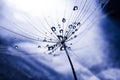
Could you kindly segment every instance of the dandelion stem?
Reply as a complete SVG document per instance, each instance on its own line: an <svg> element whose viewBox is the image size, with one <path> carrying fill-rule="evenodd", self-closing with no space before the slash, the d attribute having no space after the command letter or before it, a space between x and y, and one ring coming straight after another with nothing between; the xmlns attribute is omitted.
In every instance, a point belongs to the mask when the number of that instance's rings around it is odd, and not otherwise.
<svg viewBox="0 0 120 80"><path fill-rule="evenodd" d="M74 78L74 80L77 80L77 78L75 70L70 57L66 48L66 46L67 45L63 44L64 48L65 51L69 61L73 74Z"/></svg>

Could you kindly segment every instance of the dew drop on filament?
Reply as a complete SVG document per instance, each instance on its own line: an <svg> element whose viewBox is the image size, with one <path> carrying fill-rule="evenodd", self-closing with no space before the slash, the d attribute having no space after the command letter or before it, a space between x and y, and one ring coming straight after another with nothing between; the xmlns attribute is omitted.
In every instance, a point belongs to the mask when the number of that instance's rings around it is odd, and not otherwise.
<svg viewBox="0 0 120 80"><path fill-rule="evenodd" d="M50 29L54 32L57 30L55 29L57 28L53 27Z"/></svg>
<svg viewBox="0 0 120 80"><path fill-rule="evenodd" d="M62 25L58 24L59 27Z"/></svg>
<svg viewBox="0 0 120 80"><path fill-rule="evenodd" d="M49 50L53 50L55 48L53 46L49 46L48 49Z"/></svg>
<svg viewBox="0 0 120 80"><path fill-rule="evenodd" d="M62 29L58 31L61 33L63 33L63 29Z"/></svg>
<svg viewBox="0 0 120 80"><path fill-rule="evenodd" d="M77 26L73 26L73 29L77 28L75 27Z"/></svg>
<svg viewBox="0 0 120 80"><path fill-rule="evenodd" d="M75 29L75 31L78 31L78 29Z"/></svg>
<svg viewBox="0 0 120 80"><path fill-rule="evenodd" d="M80 26L82 24L79 22L78 21L77 26Z"/></svg>
<svg viewBox="0 0 120 80"><path fill-rule="evenodd" d="M16 44L15 48L17 49L18 47Z"/></svg>
<svg viewBox="0 0 120 80"><path fill-rule="evenodd" d="M58 37L58 39L62 41L63 40L63 36L61 35L56 36Z"/></svg>
<svg viewBox="0 0 120 80"><path fill-rule="evenodd" d="M74 11L78 10L78 6L74 6L73 11Z"/></svg>
<svg viewBox="0 0 120 80"><path fill-rule="evenodd" d="M43 42L47 42L46 38L45 40L44 38Z"/></svg>
<svg viewBox="0 0 120 80"><path fill-rule="evenodd" d="M78 36L76 35L73 37L76 38Z"/></svg>
<svg viewBox="0 0 120 80"><path fill-rule="evenodd" d="M39 48L41 48L40 44L38 47Z"/></svg>
<svg viewBox="0 0 120 80"><path fill-rule="evenodd" d="M72 24L67 27L71 29L72 28Z"/></svg>
<svg viewBox="0 0 120 80"><path fill-rule="evenodd" d="M64 51L64 47L62 45L60 48L60 51Z"/></svg>
<svg viewBox="0 0 120 80"><path fill-rule="evenodd" d="M64 19L63 17L62 22L65 23L66 21L65 17Z"/></svg>
<svg viewBox="0 0 120 80"><path fill-rule="evenodd" d="M75 32L72 32L73 35Z"/></svg>

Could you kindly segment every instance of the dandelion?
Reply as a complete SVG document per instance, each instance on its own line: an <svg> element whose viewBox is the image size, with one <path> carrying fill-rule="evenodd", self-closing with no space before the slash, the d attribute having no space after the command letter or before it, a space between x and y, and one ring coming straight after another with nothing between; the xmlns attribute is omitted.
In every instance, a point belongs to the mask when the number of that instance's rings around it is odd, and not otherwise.
<svg viewBox="0 0 120 80"><path fill-rule="evenodd" d="M40 15L37 14L37 16L32 16L29 14L25 12L21 11L22 12L15 10L17 13L12 14L12 16L10 15L6 15L4 18L6 19L2 21L0 27L2 29L4 29L16 34L25 38L28 40L39 43L38 48L40 49L44 49L44 52L42 53L48 54L54 56L60 55L60 54L55 52L58 50L61 51L61 54L64 50L65 52L71 67L73 73L74 79L74 80L78 80L74 66L70 56L69 51L72 51L73 47L72 46L76 44L78 41L78 43L80 42L79 39L81 39L89 30L92 26L95 26L92 24L99 22L99 19L95 17L97 17L100 16L100 12L105 6L108 2L108 0L68 0L64 1L56 1L53 5L50 3L48 3L49 5L42 6L43 10L40 9ZM19 47L19 45L15 45L15 48L18 49ZM77 40L76 43L72 42L76 39ZM45 8L53 9L49 11L49 10ZM103 18L101 15L101 20ZM49 6L47 7L44 6ZM45 43L43 44L40 43ZM39 12L39 9L38 10Z"/></svg>

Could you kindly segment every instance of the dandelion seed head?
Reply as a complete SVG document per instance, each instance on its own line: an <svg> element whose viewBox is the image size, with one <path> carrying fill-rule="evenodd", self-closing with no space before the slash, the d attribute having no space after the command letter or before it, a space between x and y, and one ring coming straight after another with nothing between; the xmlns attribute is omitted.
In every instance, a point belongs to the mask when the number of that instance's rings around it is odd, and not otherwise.
<svg viewBox="0 0 120 80"><path fill-rule="evenodd" d="M6 16L5 18L8 23L4 23L3 21L4 26L3 24L4 29L6 29L14 33L31 40L36 42L37 40L38 44L38 48L40 49L43 48L46 50L45 53L55 53L56 50L63 51L63 45L65 44L67 48L69 47L73 48L69 45L74 45L74 43L71 43L71 40L73 40L76 38L80 38L82 33L83 34L85 31L87 32L89 28L90 28L92 24L95 24L94 21L97 21L96 16L100 15L98 13L98 12L101 8L100 7L101 5L105 5L105 4L107 0L98 0L95 2L96 1L84 0L86 1L79 0L71 1L67 0L67 1L62 0L60 1L56 0L50 1L47 0L43 1L40 0L40 2L37 0L33 1L35 2L34 4L32 0L31 2L30 0L28 6L33 5L27 10L28 7L25 7L27 5L23 4L21 7L22 2L23 3L25 2L22 0L20 1L18 0L15 2L9 0L9 2L13 2L11 5L13 6L18 4L18 5L14 10L13 8L14 14L10 16L11 15ZM40 13L38 17L34 16L39 14L33 14L35 11L35 13ZM41 42L45 43L39 45L39 43L43 43ZM34 10L37 9L38 8L37 12L36 10ZM48 45L50 46L46 46L46 44ZM23 8L24 5L24 9ZM23 10L21 10L22 8ZM41 4L43 5L40 5ZM98 4L100 5L97 5Z"/></svg>
<svg viewBox="0 0 120 80"><path fill-rule="evenodd" d="M41 55L43 52L44 58L45 56L47 60L49 58L45 55L55 57L60 55L65 52L68 57L68 58L70 62L69 54L75 54L73 53L69 53L66 51L72 51L70 52L78 51L74 49L77 48L80 50L80 46L81 41L80 41L90 29L94 26L96 26L96 23L99 22L100 18L104 16L101 16L101 11L106 4L107 3L106 0L81 0L51 0L53 1L47 0L29 0L29 3L28 0L18 0L12 1L14 0L8 0L11 4L13 1L12 7L10 6L12 8L9 8L11 13L9 15L5 15L3 20L0 25L0 28L4 29L17 35L22 37L26 38L25 41L19 41L19 43L16 43L14 47L16 51L17 50L18 50L22 52L32 53L39 54ZM91 63L93 61L91 60L87 62ZM81 54L81 51L79 51L78 54ZM29 42L27 45L26 42ZM75 77L75 73L73 73L74 75ZM18 38L17 36L14 37Z"/></svg>

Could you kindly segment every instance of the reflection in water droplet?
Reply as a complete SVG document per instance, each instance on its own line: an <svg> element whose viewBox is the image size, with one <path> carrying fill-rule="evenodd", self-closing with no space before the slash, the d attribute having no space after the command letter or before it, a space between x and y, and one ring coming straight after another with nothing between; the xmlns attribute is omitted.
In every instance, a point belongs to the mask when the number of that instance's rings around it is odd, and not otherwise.
<svg viewBox="0 0 120 80"><path fill-rule="evenodd" d="M78 6L74 6L73 11L78 10Z"/></svg>
<svg viewBox="0 0 120 80"><path fill-rule="evenodd" d="M62 22L65 23L66 21L65 17L64 19L63 17Z"/></svg>

